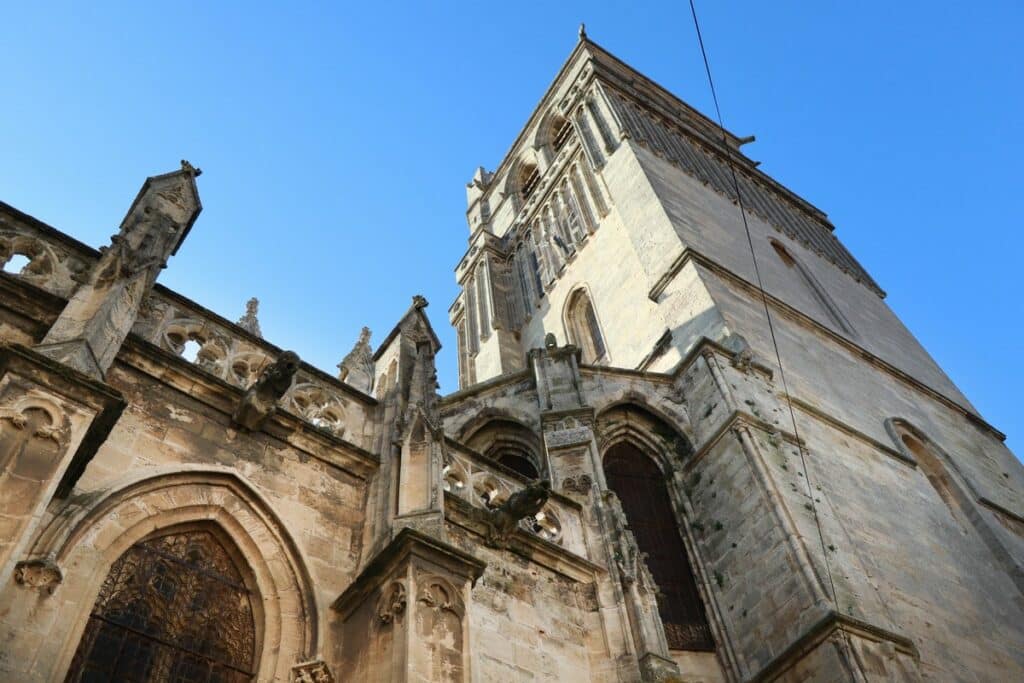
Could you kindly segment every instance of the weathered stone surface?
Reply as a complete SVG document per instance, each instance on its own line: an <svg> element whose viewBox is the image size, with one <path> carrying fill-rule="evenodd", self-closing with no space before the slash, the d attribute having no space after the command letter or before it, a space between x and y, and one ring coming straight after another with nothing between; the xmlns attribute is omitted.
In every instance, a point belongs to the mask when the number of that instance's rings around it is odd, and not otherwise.
<svg viewBox="0 0 1024 683"><path fill-rule="evenodd" d="M814 681L1017 680L1024 676L1024 468L893 314L875 284L833 235L823 214L764 175L739 150L739 141L580 35L581 41L508 155L493 173L478 169L467 191L470 246L455 270L462 291L448 313L459 339L460 391L439 397L435 370L440 345L419 295L374 352L366 328L334 377L261 339L254 302L237 325L152 281L199 211L192 167L148 180L111 247L98 252L0 203L0 266L21 254L29 265L0 279L0 432L0 679L25 681L61 680L88 655L90 614L114 563L160 537L203 530L224 547L231 589L253 604L253 650L240 669L260 681ZM730 196L729 157L751 202L747 223L765 292L757 290L744 222ZM108 577L126 587L168 586L181 562L171 562L159 577ZM240 640L225 629L222 650ZM161 625L189 618L184 607Z"/></svg>

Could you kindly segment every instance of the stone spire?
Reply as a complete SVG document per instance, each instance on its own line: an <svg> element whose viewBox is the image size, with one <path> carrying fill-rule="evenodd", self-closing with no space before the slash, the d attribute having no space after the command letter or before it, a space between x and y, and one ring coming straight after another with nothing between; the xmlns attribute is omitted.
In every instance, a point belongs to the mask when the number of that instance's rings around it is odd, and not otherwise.
<svg viewBox="0 0 1024 683"><path fill-rule="evenodd" d="M259 304L258 298L254 297L247 301L245 314L237 321L237 324L251 334L262 339L262 334L257 316Z"/></svg>
<svg viewBox="0 0 1024 683"><path fill-rule="evenodd" d="M359 337L353 348L338 365L339 371L338 378L353 387L365 393L369 393L373 389L374 365L370 343L372 332L368 327L363 327Z"/></svg>
<svg viewBox="0 0 1024 683"><path fill-rule="evenodd" d="M201 172L183 160L181 170L147 179L120 226L119 233L111 237L111 244L100 249L100 257L89 271L82 276L81 283L36 350L42 354L99 380L103 379L135 321L141 304L170 255L175 253L201 210L195 179Z"/></svg>

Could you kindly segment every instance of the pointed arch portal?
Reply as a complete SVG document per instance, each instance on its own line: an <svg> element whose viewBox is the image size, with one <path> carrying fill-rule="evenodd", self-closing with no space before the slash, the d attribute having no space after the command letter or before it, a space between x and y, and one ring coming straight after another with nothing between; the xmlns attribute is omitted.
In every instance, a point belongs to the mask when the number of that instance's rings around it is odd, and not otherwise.
<svg viewBox="0 0 1024 683"><path fill-rule="evenodd" d="M669 649L714 651L714 644L686 550L682 540L663 476L657 464L641 450L627 440L610 446L604 460L604 470L608 485L620 499L628 524L635 537L639 550L647 555L647 565L660 593L657 600Z"/></svg>

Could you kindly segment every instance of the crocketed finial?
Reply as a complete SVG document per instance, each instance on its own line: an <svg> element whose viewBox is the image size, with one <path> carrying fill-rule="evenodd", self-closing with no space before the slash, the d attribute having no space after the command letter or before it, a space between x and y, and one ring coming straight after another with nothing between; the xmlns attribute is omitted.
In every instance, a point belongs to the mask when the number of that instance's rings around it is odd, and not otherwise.
<svg viewBox="0 0 1024 683"><path fill-rule="evenodd" d="M255 296L247 301L245 314L238 320L237 324L244 329L255 336L262 338L262 335L257 317L259 301Z"/></svg>

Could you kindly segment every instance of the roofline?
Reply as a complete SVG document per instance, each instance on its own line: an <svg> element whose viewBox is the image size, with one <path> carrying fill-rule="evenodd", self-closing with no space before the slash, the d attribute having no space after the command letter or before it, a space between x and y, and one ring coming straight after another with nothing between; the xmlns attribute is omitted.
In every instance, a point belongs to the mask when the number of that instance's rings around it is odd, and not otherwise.
<svg viewBox="0 0 1024 683"><path fill-rule="evenodd" d="M435 353L441 349L442 345L432 326L428 317L422 310L425 306L419 306L414 303L399 319L398 323L394 327L380 344L372 356L372 360L375 362L380 358L384 351L399 334L402 322L411 314L418 313L425 324L428 332L435 347L434 351Z"/></svg>
<svg viewBox="0 0 1024 683"><path fill-rule="evenodd" d="M648 82L659 91L665 94L688 112L693 114L705 125L724 133L731 144L732 152L751 163L749 159L739 151L740 138L729 130L720 126L714 121L661 85L587 37L581 37L574 48L544 92L531 114L491 175L496 178L514 161L514 152L537 119L546 113L545 104L551 97L556 87L577 59L579 55L587 50L591 50L618 66L629 71L631 75ZM709 137L708 142L721 146L721 141Z"/></svg>

